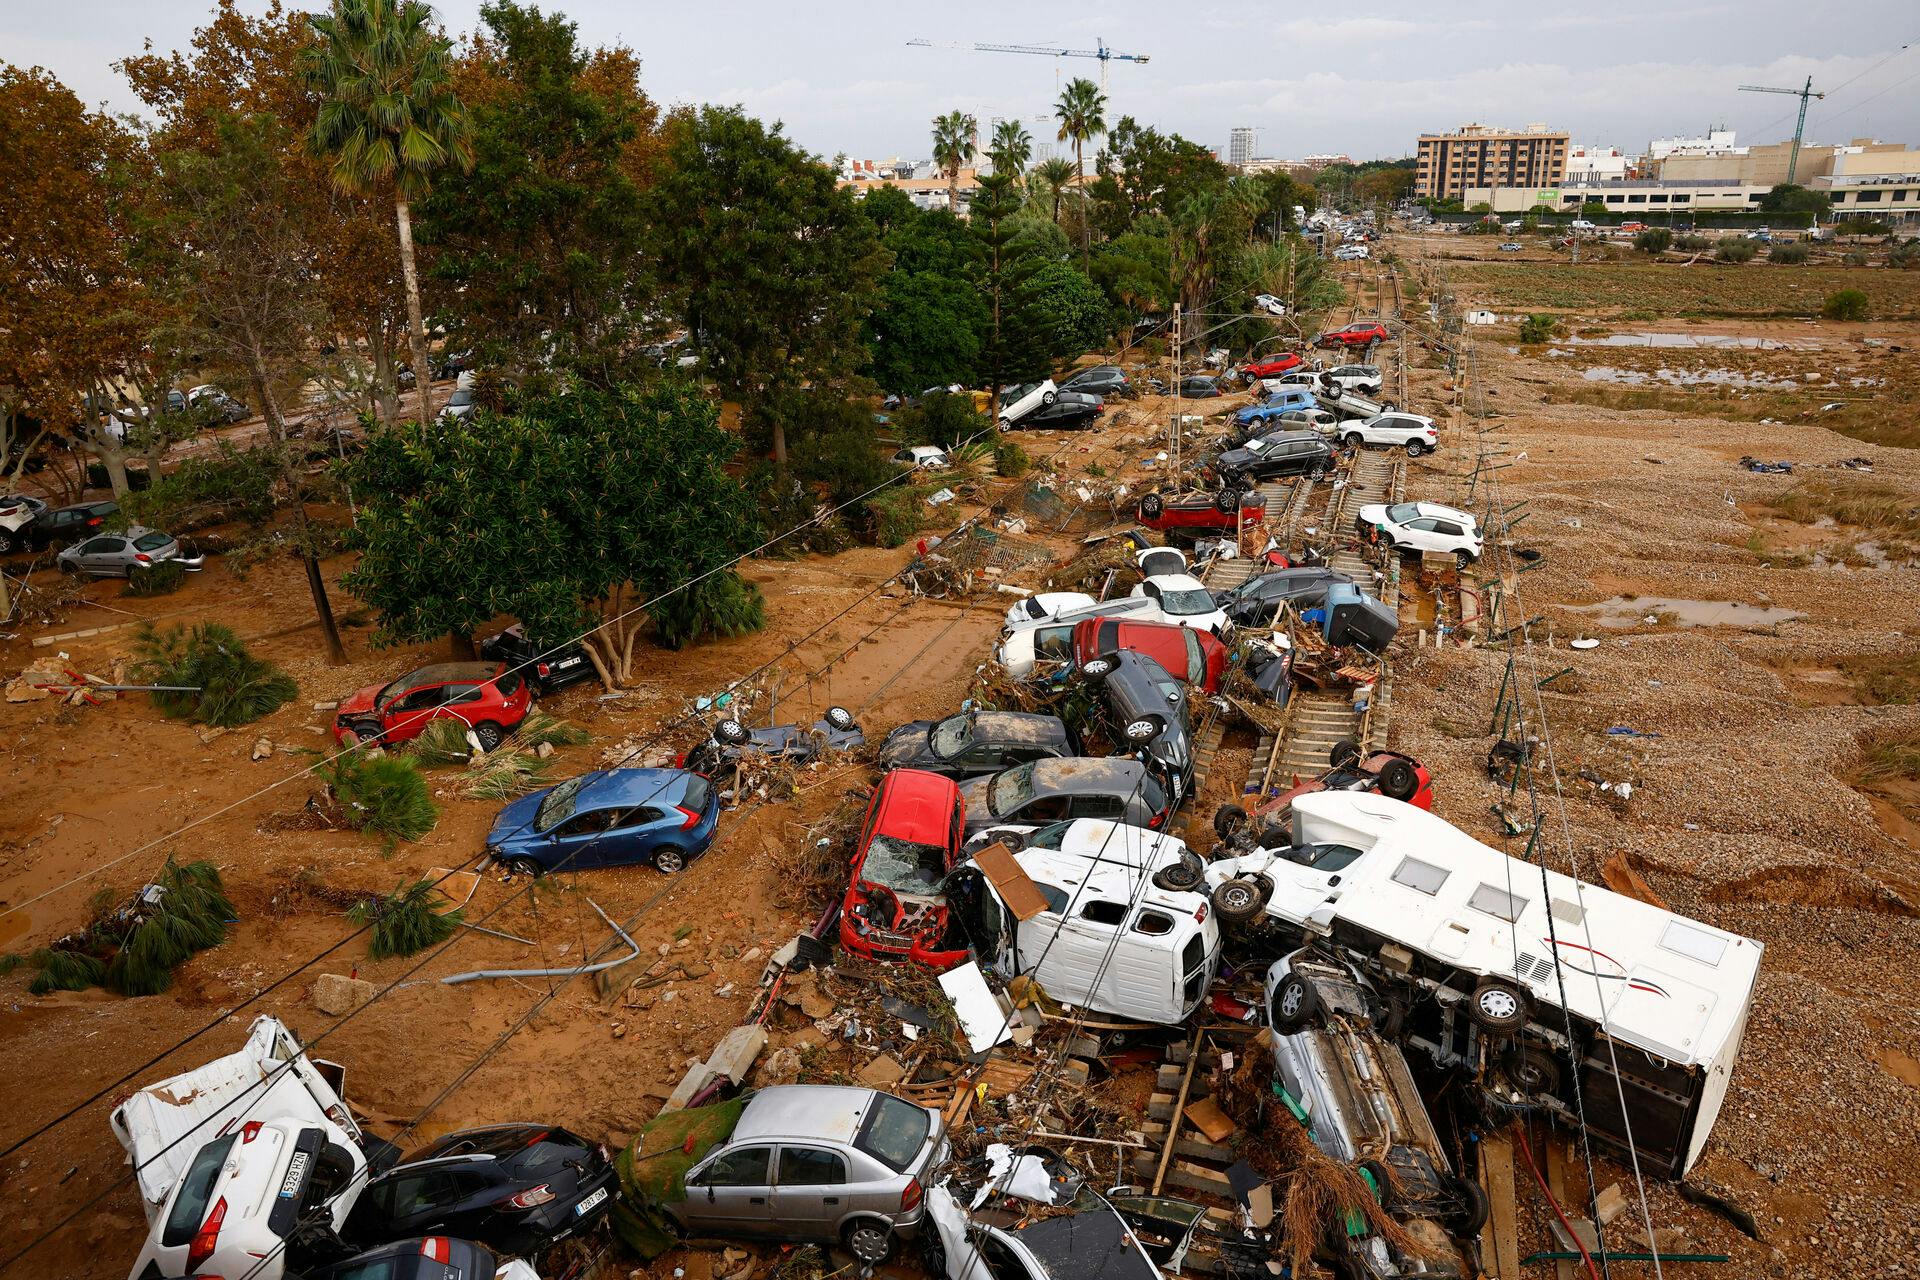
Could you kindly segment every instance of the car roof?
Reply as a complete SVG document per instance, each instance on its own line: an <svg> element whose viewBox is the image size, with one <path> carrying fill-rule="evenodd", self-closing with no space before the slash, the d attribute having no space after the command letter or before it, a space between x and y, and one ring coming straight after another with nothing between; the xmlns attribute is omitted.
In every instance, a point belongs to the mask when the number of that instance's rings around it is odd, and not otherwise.
<svg viewBox="0 0 1920 1280"><path fill-rule="evenodd" d="M447 682L484 680L493 676L499 671L500 664L491 662L450 662L420 667L402 678L415 687Z"/></svg>
<svg viewBox="0 0 1920 1280"><path fill-rule="evenodd" d="M876 816L876 830L892 836L925 844L940 846L947 843L953 814L958 795L958 786L949 778L923 770L899 769L888 773L882 781Z"/></svg>
<svg viewBox="0 0 1920 1280"><path fill-rule="evenodd" d="M626 804L638 804L665 797L674 782L689 776L686 770L670 768L608 769L590 778L577 792L577 805L582 808L600 808Z"/></svg>
<svg viewBox="0 0 1920 1280"><path fill-rule="evenodd" d="M1072 819L1063 835L1060 850L1030 847L1016 851L1013 857L1029 875L1055 887L1072 891L1078 887L1093 896L1168 908L1191 921L1198 891L1173 891L1139 883L1142 871L1151 872L1180 861L1187 848L1178 837L1105 819Z"/></svg>
<svg viewBox="0 0 1920 1280"><path fill-rule="evenodd" d="M1157 584L1163 589L1177 589L1182 590L1205 589L1201 581L1189 573L1180 572L1152 575L1149 580Z"/></svg>
<svg viewBox="0 0 1920 1280"><path fill-rule="evenodd" d="M729 1143L778 1138L804 1138L850 1145L878 1093L874 1089L831 1085L781 1085L761 1089L752 1096L735 1125Z"/></svg>
<svg viewBox="0 0 1920 1280"><path fill-rule="evenodd" d="M1471 514L1450 506L1428 501L1419 501L1414 504L1422 515L1445 517L1471 524L1475 522Z"/></svg>
<svg viewBox="0 0 1920 1280"><path fill-rule="evenodd" d="M1068 737L1064 722L1054 715L1030 712L986 710L975 713L974 720L977 732L988 733L996 740L1038 743L1065 742Z"/></svg>
<svg viewBox="0 0 1920 1280"><path fill-rule="evenodd" d="M1137 761L1125 758L1063 757L1039 760L1032 763L1034 783L1037 789L1043 787L1050 790L1074 792L1133 791L1145 767Z"/></svg>

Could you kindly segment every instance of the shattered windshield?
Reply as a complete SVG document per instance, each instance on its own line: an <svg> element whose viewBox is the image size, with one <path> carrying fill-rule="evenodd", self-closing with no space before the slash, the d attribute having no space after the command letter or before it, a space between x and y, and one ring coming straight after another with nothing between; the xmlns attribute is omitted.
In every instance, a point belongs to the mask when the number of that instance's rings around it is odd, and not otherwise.
<svg viewBox="0 0 1920 1280"><path fill-rule="evenodd" d="M577 796L586 781L586 774L557 784L542 801L536 813L534 828L542 832L549 830L571 817L576 808Z"/></svg>
<svg viewBox="0 0 1920 1280"><path fill-rule="evenodd" d="M930 745L934 754L943 759L952 759L963 751L971 742L971 717L962 713L947 718L935 724L929 732Z"/></svg>
<svg viewBox="0 0 1920 1280"><path fill-rule="evenodd" d="M1188 616L1213 612L1216 606L1209 592L1204 589L1170 590L1162 589L1159 599L1163 612L1172 615Z"/></svg>
<svg viewBox="0 0 1920 1280"><path fill-rule="evenodd" d="M919 843L885 835L875 835L870 842L860 875L863 881L901 892L924 894L937 886L946 869L946 850L940 846Z"/></svg>
<svg viewBox="0 0 1920 1280"><path fill-rule="evenodd" d="M1412 503L1401 503L1389 508L1387 514L1391 520L1397 523L1403 523L1419 517L1419 511L1417 505Z"/></svg>
<svg viewBox="0 0 1920 1280"><path fill-rule="evenodd" d="M994 815L1004 815L1015 811L1035 795L1034 781L1035 766L1030 763L1003 772L995 777L990 784L988 795L988 807Z"/></svg>

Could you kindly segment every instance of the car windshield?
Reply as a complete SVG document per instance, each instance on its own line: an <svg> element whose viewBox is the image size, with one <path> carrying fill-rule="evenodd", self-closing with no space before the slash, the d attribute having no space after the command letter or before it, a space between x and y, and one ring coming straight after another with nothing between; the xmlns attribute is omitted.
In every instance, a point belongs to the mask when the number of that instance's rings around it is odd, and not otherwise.
<svg viewBox="0 0 1920 1280"><path fill-rule="evenodd" d="M1216 606L1209 592L1202 588L1175 590L1162 589L1159 598L1162 612L1172 615L1189 616L1213 612Z"/></svg>
<svg viewBox="0 0 1920 1280"><path fill-rule="evenodd" d="M931 1126L931 1117L927 1110L887 1094L874 1093L874 1104L854 1142L855 1147L875 1157L896 1171L904 1171L922 1150Z"/></svg>
<svg viewBox="0 0 1920 1280"><path fill-rule="evenodd" d="M1004 815L1015 811L1035 795L1034 778L1035 766L1030 763L1002 772L993 779L988 789L988 807L994 815Z"/></svg>
<svg viewBox="0 0 1920 1280"><path fill-rule="evenodd" d="M456 389L447 402L448 407L463 407L471 405L474 401L474 392L470 389Z"/></svg>
<svg viewBox="0 0 1920 1280"><path fill-rule="evenodd" d="M536 830L543 832L550 830L573 815L577 805L577 797L587 780L588 775L582 775L557 784L544 798L537 809L534 824Z"/></svg>
<svg viewBox="0 0 1920 1280"><path fill-rule="evenodd" d="M193 1238L204 1219L216 1182L237 1135L229 1135L202 1146L182 1179L162 1232L161 1244L170 1247L181 1245Z"/></svg>
<svg viewBox="0 0 1920 1280"><path fill-rule="evenodd" d="M1262 438L1256 438L1248 441L1244 446L1247 451L1251 453L1258 453L1270 447L1270 442Z"/></svg>
<svg viewBox="0 0 1920 1280"><path fill-rule="evenodd" d="M860 875L863 881L901 892L924 893L936 887L946 869L946 851L943 847L877 834L870 841Z"/></svg>
<svg viewBox="0 0 1920 1280"><path fill-rule="evenodd" d="M1026 847L1054 850L1060 850L1073 823L1072 819L1054 823L1033 832L1026 838Z"/></svg>
<svg viewBox="0 0 1920 1280"><path fill-rule="evenodd" d="M1402 503L1391 507L1387 511L1387 516L1396 523L1403 523L1419 517L1420 513L1416 504L1410 503Z"/></svg>
<svg viewBox="0 0 1920 1280"><path fill-rule="evenodd" d="M965 749L972 741L971 716L961 713L947 718L936 723L929 732L930 745L934 754L943 759L951 759Z"/></svg>

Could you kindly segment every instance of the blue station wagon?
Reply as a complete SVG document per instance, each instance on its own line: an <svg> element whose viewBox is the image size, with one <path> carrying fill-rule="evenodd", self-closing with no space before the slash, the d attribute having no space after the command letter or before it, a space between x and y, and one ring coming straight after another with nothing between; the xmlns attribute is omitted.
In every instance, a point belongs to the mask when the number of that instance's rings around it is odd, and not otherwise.
<svg viewBox="0 0 1920 1280"><path fill-rule="evenodd" d="M711 845L719 811L719 792L707 777L683 769L609 769L583 775L513 801L500 812L487 839L487 852L512 872L539 875L549 872L648 862L668 875L679 872Z"/></svg>

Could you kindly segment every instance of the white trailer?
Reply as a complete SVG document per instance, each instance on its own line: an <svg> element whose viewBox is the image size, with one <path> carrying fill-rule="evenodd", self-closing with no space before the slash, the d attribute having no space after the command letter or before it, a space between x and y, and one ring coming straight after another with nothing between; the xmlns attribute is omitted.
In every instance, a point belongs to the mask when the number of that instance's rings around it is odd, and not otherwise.
<svg viewBox="0 0 1920 1280"><path fill-rule="evenodd" d="M1293 800L1293 846L1221 860L1206 868L1217 910L1232 917L1260 898L1259 915L1287 930L1327 939L1403 1003L1398 1035L1442 1064L1481 1070L1496 1101L1544 1108L1568 1120L1580 1107L1594 1136L1624 1154L1630 1139L1644 1167L1678 1178L1695 1164L1723 1103L1749 1013L1762 952L1761 943L1505 855L1422 809L1375 794L1328 791Z"/></svg>

